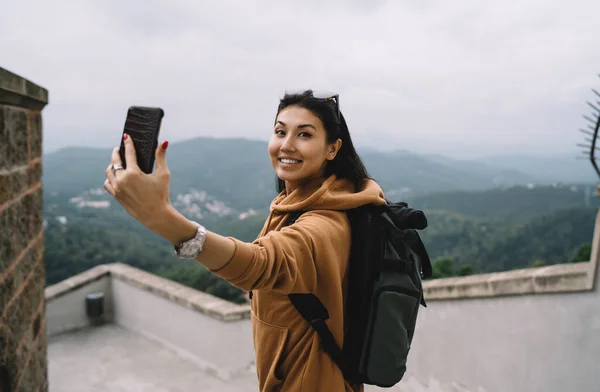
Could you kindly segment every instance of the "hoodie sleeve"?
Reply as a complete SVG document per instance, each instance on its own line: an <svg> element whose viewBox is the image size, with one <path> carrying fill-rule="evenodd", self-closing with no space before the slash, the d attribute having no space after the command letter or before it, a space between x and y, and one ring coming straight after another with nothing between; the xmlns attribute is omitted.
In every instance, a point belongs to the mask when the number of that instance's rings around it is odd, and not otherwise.
<svg viewBox="0 0 600 392"><path fill-rule="evenodd" d="M277 231L273 231L251 243L246 243L230 237L235 242L236 248L232 259L223 267L212 272L244 290L276 290L284 293L299 292L314 292L318 280L327 281L336 280L341 285L350 251L350 225L346 214L340 211L320 210L306 212L292 225Z"/></svg>

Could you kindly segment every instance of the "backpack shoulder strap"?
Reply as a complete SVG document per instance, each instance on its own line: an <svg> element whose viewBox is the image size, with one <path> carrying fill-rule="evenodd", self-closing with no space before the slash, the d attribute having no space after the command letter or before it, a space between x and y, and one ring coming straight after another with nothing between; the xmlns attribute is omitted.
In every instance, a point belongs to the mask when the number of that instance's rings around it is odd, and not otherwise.
<svg viewBox="0 0 600 392"><path fill-rule="evenodd" d="M346 365L342 351L336 342L331 332L325 322L329 317L328 311L321 301L313 293L297 293L295 294L288 294L289 299L300 314L311 326L317 333L321 340L321 345L326 353L330 355L333 360L342 371L342 372L347 379Z"/></svg>
<svg viewBox="0 0 600 392"><path fill-rule="evenodd" d="M330 317L326 308L316 295L309 293L292 293L287 295L293 305L301 316L308 322L318 335L321 341L321 347L332 359L341 370L346 378L346 371L347 367L344 359L343 352L336 342L330 330L325 322ZM293 211L290 215L284 226L292 225L305 211Z"/></svg>

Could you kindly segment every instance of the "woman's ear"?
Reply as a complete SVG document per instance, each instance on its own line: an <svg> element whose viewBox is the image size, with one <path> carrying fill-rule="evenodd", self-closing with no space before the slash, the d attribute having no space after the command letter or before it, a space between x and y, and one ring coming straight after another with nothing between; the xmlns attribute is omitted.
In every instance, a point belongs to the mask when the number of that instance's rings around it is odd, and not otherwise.
<svg viewBox="0 0 600 392"><path fill-rule="evenodd" d="M337 139L334 143L329 146L329 150L327 156L327 160L331 160L330 161L334 159L341 148L342 144L342 140L341 139Z"/></svg>

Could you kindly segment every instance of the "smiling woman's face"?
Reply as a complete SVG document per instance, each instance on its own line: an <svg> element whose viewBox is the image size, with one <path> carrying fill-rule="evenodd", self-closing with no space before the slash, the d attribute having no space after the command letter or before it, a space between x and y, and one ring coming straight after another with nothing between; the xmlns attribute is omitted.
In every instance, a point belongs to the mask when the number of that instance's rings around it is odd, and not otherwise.
<svg viewBox="0 0 600 392"><path fill-rule="evenodd" d="M285 182L288 194L303 183L312 179L323 175L327 160L334 159L341 146L341 139L332 144L327 144L327 133L320 119L309 110L298 106L289 106L278 113L273 133L268 146L271 162L278 177Z"/></svg>

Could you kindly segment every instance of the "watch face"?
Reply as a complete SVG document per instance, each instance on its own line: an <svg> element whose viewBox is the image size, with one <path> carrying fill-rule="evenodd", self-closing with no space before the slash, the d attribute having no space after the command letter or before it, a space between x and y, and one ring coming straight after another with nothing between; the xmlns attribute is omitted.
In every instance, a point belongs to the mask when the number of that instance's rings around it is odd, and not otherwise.
<svg viewBox="0 0 600 392"><path fill-rule="evenodd" d="M182 243L178 251L176 250L177 255L182 258L196 258L198 254L202 251L205 239L206 231L204 227L195 222L194 222L198 227L198 229L195 236L191 239Z"/></svg>
<svg viewBox="0 0 600 392"><path fill-rule="evenodd" d="M198 241L195 237L194 239L186 244L182 247L182 253L183 253L185 257L192 258L196 256L199 252L199 246Z"/></svg>

